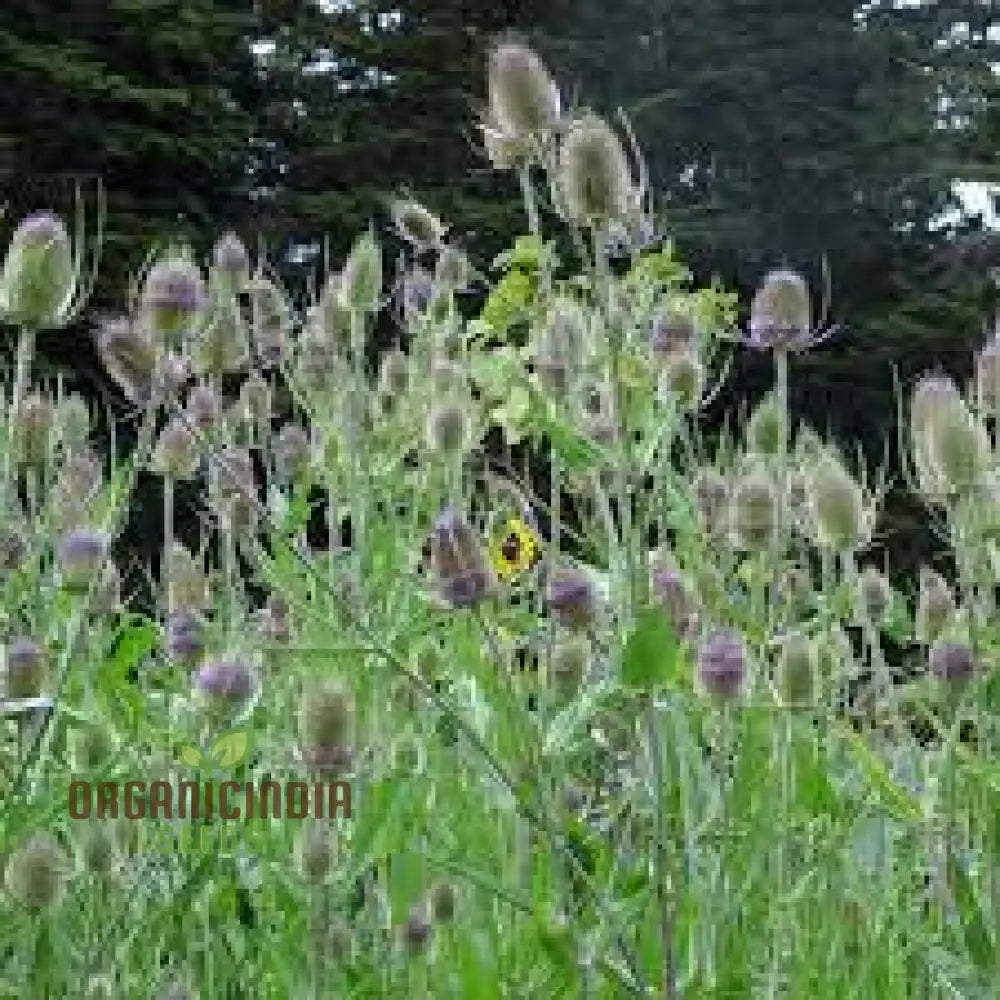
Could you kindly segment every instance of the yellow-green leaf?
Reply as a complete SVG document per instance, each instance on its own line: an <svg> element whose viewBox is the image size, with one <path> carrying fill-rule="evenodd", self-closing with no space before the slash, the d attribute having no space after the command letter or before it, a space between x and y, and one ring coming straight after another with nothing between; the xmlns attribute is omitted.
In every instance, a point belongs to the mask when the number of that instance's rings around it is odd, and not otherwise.
<svg viewBox="0 0 1000 1000"><path fill-rule="evenodd" d="M204 758L201 750L192 744L182 745L179 754L179 758L182 763L189 767L196 768L200 766Z"/></svg>
<svg viewBox="0 0 1000 1000"><path fill-rule="evenodd" d="M249 747L249 736L246 730L235 730L224 735L213 745L211 753L215 761L220 767L229 768L236 766L245 758Z"/></svg>

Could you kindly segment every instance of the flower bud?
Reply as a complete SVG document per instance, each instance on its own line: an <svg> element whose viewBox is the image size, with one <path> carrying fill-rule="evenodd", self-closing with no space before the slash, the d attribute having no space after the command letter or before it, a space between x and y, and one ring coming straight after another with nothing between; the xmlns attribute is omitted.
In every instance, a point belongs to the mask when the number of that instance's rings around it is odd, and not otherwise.
<svg viewBox="0 0 1000 1000"><path fill-rule="evenodd" d="M757 467L743 474L735 483L729 509L730 527L734 543L744 550L759 551L768 549L775 541L778 525L779 503L773 478L766 468Z"/></svg>
<svg viewBox="0 0 1000 1000"><path fill-rule="evenodd" d="M706 466L699 470L695 476L694 485L695 502L699 521L704 531L714 537L728 528L729 496L729 486L724 476L713 467Z"/></svg>
<svg viewBox="0 0 1000 1000"><path fill-rule="evenodd" d="M560 118L560 100L558 90L541 60L530 48L516 41L509 41L496 46L488 56L488 88L491 120L505 136L526 138L542 136L552 131Z"/></svg>
<svg viewBox="0 0 1000 1000"><path fill-rule="evenodd" d="M777 661L776 682L785 702L791 704L809 704L814 700L818 660L815 644L803 632L795 631L782 637Z"/></svg>
<svg viewBox="0 0 1000 1000"><path fill-rule="evenodd" d="M239 295L245 288L249 280L249 256L243 243L234 232L230 231L223 234L213 247L212 260L212 276L224 291L232 297Z"/></svg>
<svg viewBox="0 0 1000 1000"><path fill-rule="evenodd" d="M191 257L189 249L165 253L148 271L140 296L140 313L155 341L173 344L181 343L197 326L205 307L207 298L201 270Z"/></svg>
<svg viewBox="0 0 1000 1000"><path fill-rule="evenodd" d="M571 634L560 638L552 646L549 665L550 681L556 694L561 697L572 697L576 694L588 673L592 657L591 643L584 634Z"/></svg>
<svg viewBox="0 0 1000 1000"><path fill-rule="evenodd" d="M164 562L164 579L167 589L168 607L178 611L202 611L210 606L209 584L204 569L190 552L176 541L165 555Z"/></svg>
<svg viewBox="0 0 1000 1000"><path fill-rule="evenodd" d="M549 610L560 625L574 629L584 629L594 622L597 609L597 598L593 582L586 572L575 567L555 568L550 575L546 589L546 600Z"/></svg>
<svg viewBox="0 0 1000 1000"><path fill-rule="evenodd" d="M741 692L747 676L747 657L743 641L738 633L730 629L717 629L703 641L698 651L697 664L698 677L703 690L710 695L723 698L733 698Z"/></svg>
<svg viewBox="0 0 1000 1000"><path fill-rule="evenodd" d="M812 325L810 292L807 284L799 273L786 269L777 269L766 275L751 304L750 317L750 335L752 344L762 349L787 350L808 341Z"/></svg>
<svg viewBox="0 0 1000 1000"><path fill-rule="evenodd" d="M5 649L5 675L6 697L13 699L27 699L36 698L41 695L45 681L45 663L43 651L37 642L27 636L10 640Z"/></svg>
<svg viewBox="0 0 1000 1000"><path fill-rule="evenodd" d="M664 367L665 387L676 399L680 407L685 410L696 408L700 405L704 387L704 369L698 357L692 351L671 356Z"/></svg>
<svg viewBox="0 0 1000 1000"><path fill-rule="evenodd" d="M341 274L341 292L343 305L352 312L373 313L378 311L382 293L382 262L381 249L372 232L368 231L359 238L352 249Z"/></svg>
<svg viewBox="0 0 1000 1000"><path fill-rule="evenodd" d="M210 385L200 385L193 387L188 397L186 408L188 418L196 430L203 434L208 434L216 429L221 417L221 403L217 393Z"/></svg>
<svg viewBox="0 0 1000 1000"><path fill-rule="evenodd" d="M147 399L151 391L157 363L157 352L147 334L146 327L126 317L110 317L101 321L95 333L96 349L106 370L130 402L137 403Z"/></svg>
<svg viewBox="0 0 1000 1000"><path fill-rule="evenodd" d="M108 549L108 538L100 533L81 529L72 531L63 536L59 545L59 562L64 588L74 592L86 592L104 565Z"/></svg>
<svg viewBox="0 0 1000 1000"><path fill-rule="evenodd" d="M30 911L37 912L53 907L61 900L69 872L68 859L59 842L51 834L42 833L33 835L30 840L10 856L5 871L5 887L12 898Z"/></svg>
<svg viewBox="0 0 1000 1000"><path fill-rule="evenodd" d="M300 721L299 730L303 757L310 766L322 772L341 773L350 767L353 758L354 724L354 703L348 692L342 688L328 684L305 692L300 707Z"/></svg>
<svg viewBox="0 0 1000 1000"><path fill-rule="evenodd" d="M765 398L753 413L747 425L746 434L747 450L757 455L768 456L777 455L782 445L782 437L785 418L776 396L772 393Z"/></svg>
<svg viewBox="0 0 1000 1000"><path fill-rule="evenodd" d="M259 274L248 282L247 289L250 301L251 321L251 339L261 361L268 365L278 364L284 357L293 325L292 310L284 291L276 282Z"/></svg>
<svg viewBox="0 0 1000 1000"><path fill-rule="evenodd" d="M983 486L992 460L992 447L986 427L971 413L953 381L939 376L930 376L921 380L914 392L911 407L910 434L913 458L921 491L932 501L956 494L964 494Z"/></svg>
<svg viewBox="0 0 1000 1000"><path fill-rule="evenodd" d="M70 314L78 279L70 237L62 221L50 212L38 212L24 219L13 234L0 276L0 300L6 322L36 330L56 328L64 325Z"/></svg>
<svg viewBox="0 0 1000 1000"><path fill-rule="evenodd" d="M635 199L630 167L621 143L605 122L589 113L571 125L561 147L558 170L558 185L564 209L570 220L582 225L592 226L628 216Z"/></svg>
<svg viewBox="0 0 1000 1000"><path fill-rule="evenodd" d="M285 424L278 433L273 446L276 473L285 484L296 480L307 472L311 459L311 445L308 433L299 424Z"/></svg>
<svg viewBox="0 0 1000 1000"><path fill-rule="evenodd" d="M679 639L684 641L694 637L698 623L698 602L687 580L669 557L658 558L651 569L650 590L659 602Z"/></svg>
<svg viewBox="0 0 1000 1000"><path fill-rule="evenodd" d="M865 543L870 535L869 515L865 508L860 488L839 462L831 458L819 461L811 470L806 481L812 534L817 546L838 553L853 551Z"/></svg>
<svg viewBox="0 0 1000 1000"><path fill-rule="evenodd" d="M869 565L864 568L858 579L858 613L863 622L873 625L879 624L884 618L890 604L891 592L889 582L886 578L876 567Z"/></svg>
<svg viewBox="0 0 1000 1000"><path fill-rule="evenodd" d="M49 457L55 413L51 399L42 393L32 393L23 398L19 403L15 403L14 418L14 457L18 465L37 468L43 466Z"/></svg>
<svg viewBox="0 0 1000 1000"><path fill-rule="evenodd" d="M956 614L956 603L952 592L946 581L936 572L925 567L921 569L916 621L917 640L925 644L930 644L940 635Z"/></svg>
<svg viewBox="0 0 1000 1000"><path fill-rule="evenodd" d="M485 599L491 590L493 582L483 545L478 535L466 521L453 509L448 509L440 515L434 527L430 540L431 564L437 580L441 596L453 608L471 607Z"/></svg>
<svg viewBox="0 0 1000 1000"><path fill-rule="evenodd" d="M188 480L194 478L200 463L201 455L198 443L186 421L174 417L160 433L153 456L153 469L160 474L172 480Z"/></svg>
<svg viewBox="0 0 1000 1000"><path fill-rule="evenodd" d="M199 375L220 378L225 375L243 372L250 360L250 331L237 300L214 289L205 317L192 348L193 369Z"/></svg>
<svg viewBox="0 0 1000 1000"><path fill-rule="evenodd" d="M191 376L192 371L190 361L185 355L177 353L163 353L157 360L153 377L153 390L159 400L175 400Z"/></svg>
<svg viewBox="0 0 1000 1000"><path fill-rule="evenodd" d="M191 610L178 610L169 615L166 624L166 649L170 657L177 662L190 665L200 660L205 652L205 624L201 616Z"/></svg>
<svg viewBox="0 0 1000 1000"><path fill-rule="evenodd" d="M697 344L697 333L694 317L687 312L671 308L662 310L653 318L651 326L650 345L654 354L668 360L676 356L696 352Z"/></svg>
<svg viewBox="0 0 1000 1000"><path fill-rule="evenodd" d="M428 413L425 433L427 447L432 451L442 455L456 456L463 454L468 444L469 430L469 422L460 405L445 402L432 407Z"/></svg>

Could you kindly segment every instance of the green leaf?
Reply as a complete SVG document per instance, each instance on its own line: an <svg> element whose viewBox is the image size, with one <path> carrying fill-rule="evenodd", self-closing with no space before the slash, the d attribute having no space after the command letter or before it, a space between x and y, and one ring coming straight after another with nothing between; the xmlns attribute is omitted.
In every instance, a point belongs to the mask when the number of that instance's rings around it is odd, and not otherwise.
<svg viewBox="0 0 1000 1000"><path fill-rule="evenodd" d="M202 751L196 746L190 744L186 744L181 746L179 753L179 758L180 762L189 767L194 768L200 767L204 759Z"/></svg>
<svg viewBox="0 0 1000 1000"><path fill-rule="evenodd" d="M224 735L214 744L211 750L212 757L220 767L227 768L235 767L246 757L249 747L249 733L245 730L235 730Z"/></svg>
<svg viewBox="0 0 1000 1000"><path fill-rule="evenodd" d="M628 639L622 656L622 679L627 686L649 690L655 687L672 686L678 682L681 659L679 652L680 646L674 629L662 609L649 607L640 612L636 625Z"/></svg>

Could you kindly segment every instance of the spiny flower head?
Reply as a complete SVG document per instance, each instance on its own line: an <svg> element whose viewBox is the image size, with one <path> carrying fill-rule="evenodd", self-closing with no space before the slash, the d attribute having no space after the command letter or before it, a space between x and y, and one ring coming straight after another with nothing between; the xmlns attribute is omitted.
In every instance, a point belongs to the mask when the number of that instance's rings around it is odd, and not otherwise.
<svg viewBox="0 0 1000 1000"><path fill-rule="evenodd" d="M669 306L657 312L651 321L650 346L654 354L666 358L688 353L696 348L698 339L697 329L694 316L688 311Z"/></svg>
<svg viewBox="0 0 1000 1000"><path fill-rule="evenodd" d="M59 543L59 561L64 587L74 591L88 590L91 582L103 566L108 552L108 537L102 533L84 529L78 529L69 532L62 537Z"/></svg>
<svg viewBox="0 0 1000 1000"><path fill-rule="evenodd" d="M563 209L570 220L584 226L597 226L625 218L634 210L637 199L631 169L621 142L605 121L592 114L586 114L571 124L560 148L557 185Z"/></svg>
<svg viewBox="0 0 1000 1000"><path fill-rule="evenodd" d="M249 280L250 268L249 256L245 246L236 233L227 230L215 243L212 253L212 276L225 292L234 297L244 291Z"/></svg>
<svg viewBox="0 0 1000 1000"><path fill-rule="evenodd" d="M951 588L941 575L926 567L922 567L920 573L919 591L916 618L916 632L918 641L927 644L932 643L945 629L957 613L956 602Z"/></svg>
<svg viewBox="0 0 1000 1000"><path fill-rule="evenodd" d="M839 553L855 550L870 541L872 526L872 513L866 505L862 490L839 461L829 455L809 469L806 479L807 499L812 537L818 546Z"/></svg>
<svg viewBox="0 0 1000 1000"><path fill-rule="evenodd" d="M942 636L933 642L928 652L928 665L933 676L939 680L949 684L958 685L965 683L972 677L975 671L975 661L971 647L967 641L955 638Z"/></svg>
<svg viewBox="0 0 1000 1000"><path fill-rule="evenodd" d="M187 480L193 477L199 466L201 454L198 442L186 422L178 418L174 418L163 428L158 439L153 457L153 468L160 474L173 480Z"/></svg>
<svg viewBox="0 0 1000 1000"><path fill-rule="evenodd" d="M891 589L888 579L875 566L867 565L859 576L857 585L858 593L858 613L864 623L877 624L882 621L889 606L891 598Z"/></svg>
<svg viewBox="0 0 1000 1000"><path fill-rule="evenodd" d="M146 276L139 299L140 313L155 341L171 344L181 343L197 326L207 301L207 296L202 272L193 259L189 247L167 250L152 266Z"/></svg>
<svg viewBox="0 0 1000 1000"><path fill-rule="evenodd" d="M752 344L759 348L784 350L796 348L809 340L812 327L811 304L809 288L804 278L797 272L784 268L771 271L766 275L751 304L750 323L750 336Z"/></svg>
<svg viewBox="0 0 1000 1000"><path fill-rule="evenodd" d="M300 705L299 725L300 743L303 756L309 765L321 771L344 771L351 763L354 737L355 708L353 699L346 687L329 682L308 689L304 692Z"/></svg>
<svg viewBox="0 0 1000 1000"><path fill-rule="evenodd" d="M206 661L195 675L194 686L211 704L229 707L242 705L251 697L254 684L254 672L249 663L241 657L225 656Z"/></svg>
<svg viewBox="0 0 1000 1000"><path fill-rule="evenodd" d="M49 833L37 833L10 856L6 867L4 883L7 891L14 900L32 912L38 912L55 906L61 900L69 872L68 859L59 841Z"/></svg>
<svg viewBox="0 0 1000 1000"><path fill-rule="evenodd" d="M437 217L413 198L396 198L391 205L391 213L394 225L399 236L419 251L439 249L442 245L446 232L446 228Z"/></svg>
<svg viewBox="0 0 1000 1000"><path fill-rule="evenodd" d="M42 692L45 680L45 662L43 650L35 640L29 637L17 637L9 641L5 649L5 674L6 696L11 699L26 699L38 697Z"/></svg>
<svg viewBox="0 0 1000 1000"><path fill-rule="evenodd" d="M51 212L37 212L24 219L13 234L0 275L0 306L7 322L38 330L61 327L72 318L73 302L77 289L79 270L68 231L62 221Z"/></svg>
<svg viewBox="0 0 1000 1000"><path fill-rule="evenodd" d="M723 698L732 698L738 695L742 689L747 677L747 655L743 639L735 630L727 628L717 628L704 639L698 650L697 665L698 678L703 690L710 695Z"/></svg>
<svg viewBox="0 0 1000 1000"><path fill-rule="evenodd" d="M742 549L761 551L770 547L776 538L778 526L780 500L772 474L763 465L754 465L735 480L730 498L729 515L730 530L733 542Z"/></svg>
<svg viewBox="0 0 1000 1000"><path fill-rule="evenodd" d="M438 584L441 596L445 602L455 608L474 606L486 598L492 589L493 579L479 535L455 509L449 507L440 515L433 528L430 544L432 565Z"/></svg>
<svg viewBox="0 0 1000 1000"><path fill-rule="evenodd" d="M372 231L368 230L354 244L341 273L341 293L343 306L352 312L374 313L378 310L382 294L382 262L381 249ZM351 345L356 349L358 345Z"/></svg>
<svg viewBox="0 0 1000 1000"><path fill-rule="evenodd" d="M560 119L560 98L558 89L539 56L527 46L515 40L502 42L490 51L488 58L488 88L491 122L506 136L524 139L544 137L554 129Z"/></svg>
<svg viewBox="0 0 1000 1000"><path fill-rule="evenodd" d="M573 566L556 567L550 574L546 586L546 602L550 611L561 625L576 629L582 629L593 623L597 609L597 595L593 580L586 570Z"/></svg>

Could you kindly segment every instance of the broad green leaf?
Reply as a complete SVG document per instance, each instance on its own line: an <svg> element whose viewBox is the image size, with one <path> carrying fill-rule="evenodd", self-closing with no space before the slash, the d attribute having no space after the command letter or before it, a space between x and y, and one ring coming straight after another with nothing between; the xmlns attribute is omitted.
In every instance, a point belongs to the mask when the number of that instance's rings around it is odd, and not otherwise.
<svg viewBox="0 0 1000 1000"><path fill-rule="evenodd" d="M211 750L212 756L220 767L231 768L240 763L245 757L249 748L249 733L245 730L235 730L220 737L213 746Z"/></svg>
<svg viewBox="0 0 1000 1000"><path fill-rule="evenodd" d="M653 688L673 685L678 679L681 660L679 643L673 627L663 611L655 607L648 607L639 614L636 625L627 641L622 658L622 679L627 686L649 690Z"/></svg>
<svg viewBox="0 0 1000 1000"><path fill-rule="evenodd" d="M179 753L179 758L180 762L189 767L194 768L200 767L204 759L202 751L196 746L190 744L186 744L181 746Z"/></svg>

